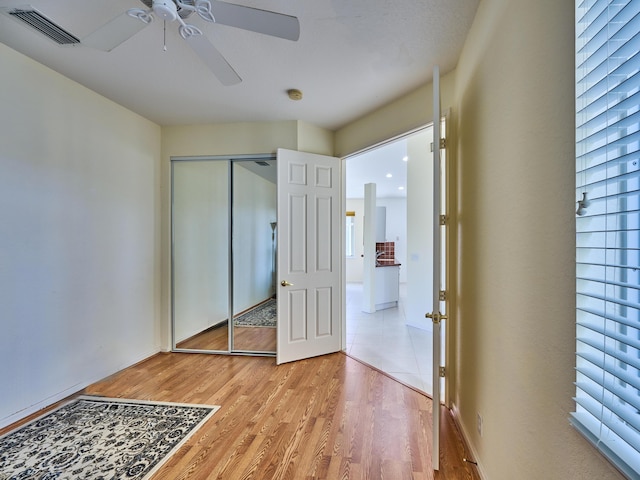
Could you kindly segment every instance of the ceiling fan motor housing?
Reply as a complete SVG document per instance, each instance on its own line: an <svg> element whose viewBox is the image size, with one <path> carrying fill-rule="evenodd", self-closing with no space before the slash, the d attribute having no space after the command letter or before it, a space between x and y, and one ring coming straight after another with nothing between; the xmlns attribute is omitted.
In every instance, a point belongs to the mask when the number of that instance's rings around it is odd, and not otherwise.
<svg viewBox="0 0 640 480"><path fill-rule="evenodd" d="M173 3L175 7L173 7L177 10L177 14L180 18L185 19L190 16L194 12L187 9L182 8L174 1L169 0L160 3L164 3L168 4ZM154 6L157 0L139 0L149 9L154 10ZM181 3L188 5L193 5L195 0L181 0ZM171 5L168 6L171 8Z"/></svg>
<svg viewBox="0 0 640 480"><path fill-rule="evenodd" d="M176 4L171 0L153 0L152 8L154 13L159 17L166 21L174 21L178 18L178 14Z"/></svg>

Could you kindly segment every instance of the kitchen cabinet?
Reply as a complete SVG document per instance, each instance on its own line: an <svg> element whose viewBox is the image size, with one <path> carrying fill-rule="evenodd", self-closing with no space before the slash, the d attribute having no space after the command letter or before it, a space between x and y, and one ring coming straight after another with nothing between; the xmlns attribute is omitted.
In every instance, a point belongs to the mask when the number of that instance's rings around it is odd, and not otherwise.
<svg viewBox="0 0 640 480"><path fill-rule="evenodd" d="M375 271L375 309L378 310L397 307L399 298L399 274L400 264L391 264L376 266Z"/></svg>

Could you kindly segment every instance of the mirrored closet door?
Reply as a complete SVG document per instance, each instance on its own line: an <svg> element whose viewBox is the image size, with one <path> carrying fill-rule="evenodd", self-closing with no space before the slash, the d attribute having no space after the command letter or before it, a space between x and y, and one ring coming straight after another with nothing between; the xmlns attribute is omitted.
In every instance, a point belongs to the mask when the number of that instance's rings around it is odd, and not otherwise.
<svg viewBox="0 0 640 480"><path fill-rule="evenodd" d="M234 314L233 329L233 349L239 351L255 351L276 352L276 273L275 269L276 241L276 160L247 161L233 161L232 166L232 197L233 305Z"/></svg>
<svg viewBox="0 0 640 480"><path fill-rule="evenodd" d="M228 318L230 306L229 268L230 228L229 208L230 202L229 163L212 161L174 161L172 165L172 260L173 340L175 349L225 351L229 350Z"/></svg>
<svg viewBox="0 0 640 480"><path fill-rule="evenodd" d="M253 158L238 157L232 158L207 157L172 159L172 254L173 348L178 351L271 355L276 351L276 324L275 279L277 226L276 219L276 165L273 157Z"/></svg>

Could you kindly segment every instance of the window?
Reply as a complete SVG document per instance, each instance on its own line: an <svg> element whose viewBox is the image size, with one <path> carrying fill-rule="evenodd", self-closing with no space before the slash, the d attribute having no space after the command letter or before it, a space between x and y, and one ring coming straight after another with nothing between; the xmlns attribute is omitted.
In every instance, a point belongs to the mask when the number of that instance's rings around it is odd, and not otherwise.
<svg viewBox="0 0 640 480"><path fill-rule="evenodd" d="M578 204L576 227L577 314L576 319L576 407L571 419L572 424L620 469L630 478L640 478L640 227L640 155L640 0L576 0L576 197Z"/></svg>
<svg viewBox="0 0 640 480"><path fill-rule="evenodd" d="M346 234L346 257L355 257L355 212L349 210L346 214L346 226L345 230Z"/></svg>

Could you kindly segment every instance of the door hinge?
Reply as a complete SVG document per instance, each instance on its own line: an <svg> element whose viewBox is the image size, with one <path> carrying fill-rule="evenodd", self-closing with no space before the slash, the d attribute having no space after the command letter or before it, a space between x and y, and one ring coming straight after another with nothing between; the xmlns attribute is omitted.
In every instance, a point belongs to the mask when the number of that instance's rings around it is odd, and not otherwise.
<svg viewBox="0 0 640 480"><path fill-rule="evenodd" d="M440 366L439 369L439 377L444 378L446 377L446 370L444 366Z"/></svg>
<svg viewBox="0 0 640 480"><path fill-rule="evenodd" d="M440 141L440 149L445 149L446 147L446 138L441 138ZM433 142L431 142L430 145L430 152L433 152Z"/></svg>
<svg viewBox="0 0 640 480"><path fill-rule="evenodd" d="M447 294L446 290L440 290L439 293L439 301L443 302L446 301L447 301Z"/></svg>
<svg viewBox="0 0 640 480"><path fill-rule="evenodd" d="M442 226L446 226L448 222L448 216L446 215L440 215L439 218L439 224Z"/></svg>

